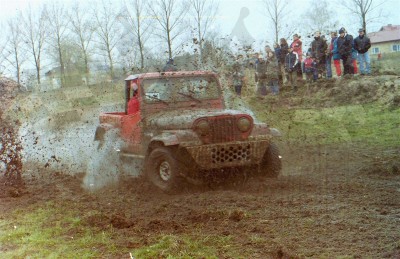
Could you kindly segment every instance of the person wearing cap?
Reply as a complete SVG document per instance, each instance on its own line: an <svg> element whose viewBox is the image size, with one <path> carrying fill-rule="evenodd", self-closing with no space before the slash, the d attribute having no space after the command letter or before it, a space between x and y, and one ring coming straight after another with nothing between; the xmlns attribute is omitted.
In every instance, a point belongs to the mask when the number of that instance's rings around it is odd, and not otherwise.
<svg viewBox="0 0 400 259"><path fill-rule="evenodd" d="M346 33L345 27L344 29L343 27L339 29L339 36L336 41L337 41L337 49L339 54L340 54L343 64L344 69L343 74L344 75L350 74L350 75L354 74L354 68L352 62L352 57L353 39L352 35Z"/></svg>
<svg viewBox="0 0 400 259"><path fill-rule="evenodd" d="M129 116L129 114L134 114L138 112L139 110L138 90L138 87L136 83L132 82L131 83L132 96L128 102L127 112Z"/></svg>
<svg viewBox="0 0 400 259"><path fill-rule="evenodd" d="M298 57L298 62L296 66L296 71L298 79L301 80L302 78L302 46L301 35L300 37L297 33L293 35L293 41L290 46L293 50L293 52L297 53Z"/></svg>
<svg viewBox="0 0 400 259"><path fill-rule="evenodd" d="M358 56L357 57L359 66L360 74L363 75L369 75L370 73L370 60L369 53L368 51L371 46L371 44L370 39L365 35L365 31L362 27L358 32L359 32L359 36L354 39L354 47L357 52L358 52Z"/></svg>

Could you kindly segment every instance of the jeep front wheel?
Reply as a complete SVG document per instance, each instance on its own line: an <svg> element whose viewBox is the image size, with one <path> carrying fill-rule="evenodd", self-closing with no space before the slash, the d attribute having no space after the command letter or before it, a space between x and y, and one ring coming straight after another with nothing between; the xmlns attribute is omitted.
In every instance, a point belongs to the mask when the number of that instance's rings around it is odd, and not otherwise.
<svg viewBox="0 0 400 259"><path fill-rule="evenodd" d="M279 150L277 146L273 143L270 143L270 144L264 155L259 169L261 176L263 176L271 178L276 178L280 174L282 166L281 162L281 158L279 154Z"/></svg>
<svg viewBox="0 0 400 259"><path fill-rule="evenodd" d="M148 179L156 186L163 191L167 193L172 193L177 191L178 187L182 184L182 180L181 173L183 169L181 163L175 159L173 152L170 148L162 147L158 147L153 150L149 155L146 160L145 168Z"/></svg>

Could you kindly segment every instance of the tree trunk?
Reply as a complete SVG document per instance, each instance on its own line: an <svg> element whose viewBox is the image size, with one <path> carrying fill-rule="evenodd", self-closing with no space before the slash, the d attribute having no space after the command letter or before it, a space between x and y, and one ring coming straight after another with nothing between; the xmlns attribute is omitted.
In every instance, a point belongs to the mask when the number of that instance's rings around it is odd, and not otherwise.
<svg viewBox="0 0 400 259"><path fill-rule="evenodd" d="M20 67L18 55L18 49L16 47L14 48L15 56L16 72L17 82L20 88Z"/></svg>
<svg viewBox="0 0 400 259"><path fill-rule="evenodd" d="M63 60L62 55L61 47L59 44L58 50L59 54L59 58L61 78L61 86L64 87L65 85L65 72Z"/></svg>
<svg viewBox="0 0 400 259"><path fill-rule="evenodd" d="M367 33L366 28L366 14L363 14L362 17L362 24L364 31L365 35Z"/></svg>
<svg viewBox="0 0 400 259"><path fill-rule="evenodd" d="M144 67L144 52L143 54L144 50L142 41L140 34L138 32L138 42L140 54L141 69L145 68Z"/></svg>
<svg viewBox="0 0 400 259"><path fill-rule="evenodd" d="M198 63L199 62L198 66L201 68L203 68L202 59L202 40L201 27L200 18L198 15L198 39L199 45L198 43L199 47L199 59Z"/></svg>
<svg viewBox="0 0 400 259"><path fill-rule="evenodd" d="M168 47L169 59L172 59L172 48L171 44L172 45L170 37L170 32L171 31L167 30L167 35Z"/></svg>
<svg viewBox="0 0 400 259"><path fill-rule="evenodd" d="M37 61L36 64L37 81L39 85L41 84L40 71L40 61Z"/></svg>
<svg viewBox="0 0 400 259"><path fill-rule="evenodd" d="M111 54L111 51L108 51L108 56L110 68L110 74L112 80L114 77L114 73L113 62Z"/></svg>
<svg viewBox="0 0 400 259"><path fill-rule="evenodd" d="M144 46L140 45L140 51L141 65L141 69L145 68L144 67L144 58L143 47Z"/></svg>

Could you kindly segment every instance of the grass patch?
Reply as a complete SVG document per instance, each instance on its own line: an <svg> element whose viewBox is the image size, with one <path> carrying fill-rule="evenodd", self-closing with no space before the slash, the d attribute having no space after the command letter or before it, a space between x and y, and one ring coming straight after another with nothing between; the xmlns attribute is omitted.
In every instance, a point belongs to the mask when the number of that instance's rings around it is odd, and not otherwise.
<svg viewBox="0 0 400 259"><path fill-rule="evenodd" d="M383 54L381 60L377 60L378 55L371 55L371 62L372 72L376 72L380 74L399 75L400 73L398 69L398 61L400 57L400 53L396 52L392 53L387 53Z"/></svg>
<svg viewBox="0 0 400 259"><path fill-rule="evenodd" d="M392 110L384 109L379 104L353 105L339 106L331 108L299 108L285 109L275 108L272 110L265 108L267 104L260 102L253 103L250 105L261 121L267 122L270 126L278 128L284 135L284 139L289 142L309 144L313 145L318 144L326 144L356 142L360 142L365 144L386 147L395 147L400 145L400 140L397 136L400 129L400 123L398 119L400 116L400 109Z"/></svg>
<svg viewBox="0 0 400 259"><path fill-rule="evenodd" d="M103 256L105 250L107 255L112 256L119 254L112 241L113 231L100 231L94 228L90 228L82 222L82 216L79 209L70 208L67 204L54 204L48 201L43 207L31 210L27 209L14 211L12 220L8 219L0 224L0 249L3 247L8 247L7 251L1 251L3 258L23 258L27 257L40 258L89 258Z"/></svg>
<svg viewBox="0 0 400 259"><path fill-rule="evenodd" d="M210 236L200 237L195 239L191 237L180 235L179 237L174 235L166 235L160 237L155 243L149 246L134 250L132 254L136 258L150 259L155 258L215 258L219 258L218 254L223 252L224 247L228 248L231 240L230 236Z"/></svg>
<svg viewBox="0 0 400 259"><path fill-rule="evenodd" d="M141 244L140 237L136 235L133 228L131 235L122 234L106 220L99 222L102 218L107 220L102 213L96 210L89 210L80 208L65 202L49 202L42 204L38 209L38 204L22 209L16 210L0 223L0 250L1 258L119 258L128 257L130 252L136 258L218 258L222 256L232 258L242 258L240 249L232 245L232 236L210 235L199 231L194 235L189 234L176 235L168 233L162 233L158 235L153 235L151 239L146 239L145 244ZM130 244L134 244L134 250ZM85 211L84 216L81 211Z"/></svg>

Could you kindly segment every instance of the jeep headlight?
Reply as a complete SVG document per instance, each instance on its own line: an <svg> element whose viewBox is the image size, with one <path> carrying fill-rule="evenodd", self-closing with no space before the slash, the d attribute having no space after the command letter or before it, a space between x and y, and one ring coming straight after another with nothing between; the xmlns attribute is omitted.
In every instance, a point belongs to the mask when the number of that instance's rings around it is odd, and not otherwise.
<svg viewBox="0 0 400 259"><path fill-rule="evenodd" d="M251 123L252 124L250 120L246 117L241 117L237 122L237 126L240 131L244 132L248 131L251 127Z"/></svg>
<svg viewBox="0 0 400 259"><path fill-rule="evenodd" d="M209 134L210 130L210 125L208 121L204 119L200 120L196 125L196 129L198 133L202 136L205 136Z"/></svg>

